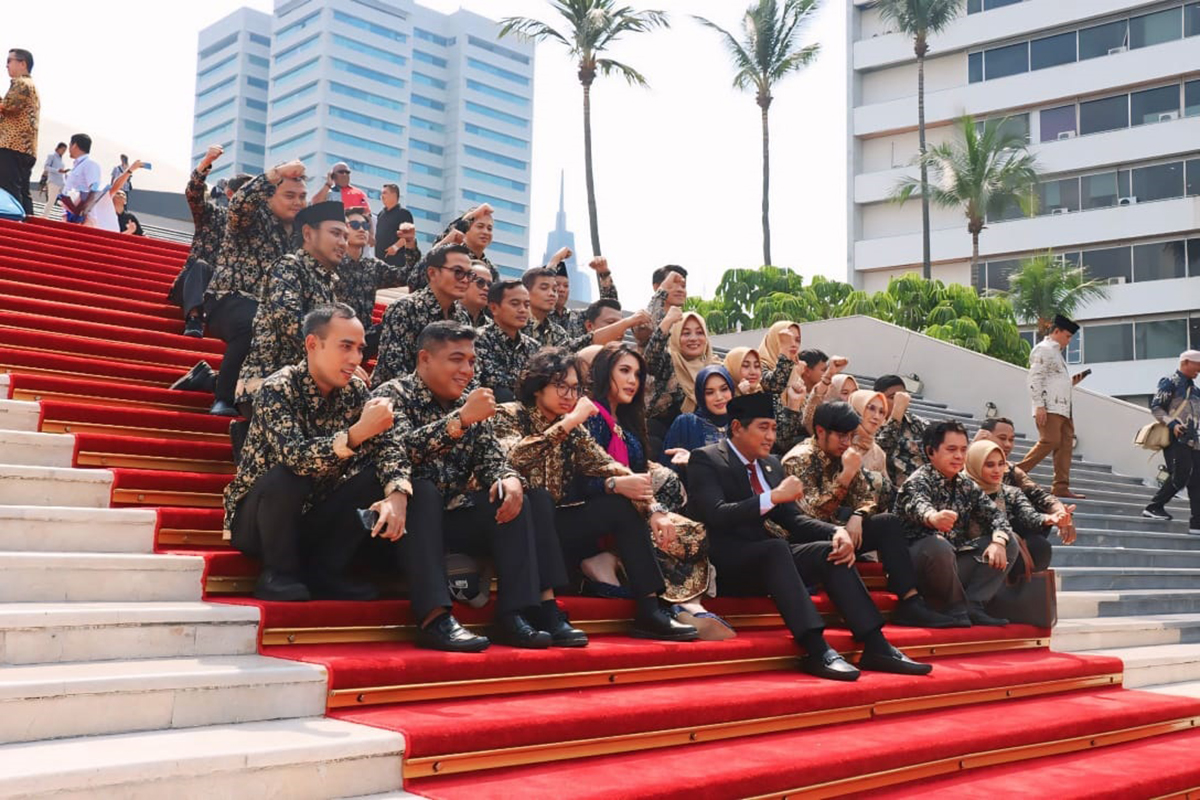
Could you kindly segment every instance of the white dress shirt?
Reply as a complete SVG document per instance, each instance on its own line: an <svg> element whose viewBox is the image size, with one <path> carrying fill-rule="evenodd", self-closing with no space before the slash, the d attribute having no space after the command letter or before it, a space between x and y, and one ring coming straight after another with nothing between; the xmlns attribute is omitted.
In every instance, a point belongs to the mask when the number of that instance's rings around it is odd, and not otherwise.
<svg viewBox="0 0 1200 800"><path fill-rule="evenodd" d="M47 158L45 165L47 183L60 187L64 185L66 176L60 171L64 165L62 157L56 151L52 151Z"/></svg>
<svg viewBox="0 0 1200 800"><path fill-rule="evenodd" d="M67 177L64 192L81 192L104 191L103 195L94 204L88 214L85 222L87 226L115 232L119 232L119 224L115 210L106 187L101 185L101 171L99 165L91 159L86 153L74 160L74 165Z"/></svg>
<svg viewBox="0 0 1200 800"><path fill-rule="evenodd" d="M763 493L758 495L760 503L760 515L764 515L770 512L774 508L776 504L771 501L771 493L770 486L766 479L761 463L756 459L753 463L760 484L765 490ZM730 442L729 447L736 455L743 465L748 467L751 462L743 456L739 450Z"/></svg>

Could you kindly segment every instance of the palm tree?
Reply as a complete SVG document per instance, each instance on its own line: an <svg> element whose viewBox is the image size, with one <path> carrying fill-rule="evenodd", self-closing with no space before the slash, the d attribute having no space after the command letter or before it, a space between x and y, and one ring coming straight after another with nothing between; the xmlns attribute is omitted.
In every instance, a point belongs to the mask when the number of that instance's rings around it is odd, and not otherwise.
<svg viewBox="0 0 1200 800"><path fill-rule="evenodd" d="M1104 282L1089 279L1085 266L1077 267L1055 256L1051 250L1022 261L1019 270L1009 277L1010 290L1002 294L1010 300L1017 317L1025 322L1036 322L1038 340L1046 335L1056 314L1074 317L1080 307L1094 300L1105 299L1109 294L1108 286Z"/></svg>
<svg viewBox="0 0 1200 800"><path fill-rule="evenodd" d="M741 40L714 23L701 17L694 19L720 33L736 70L732 84L741 91L753 87L761 114L762 134L762 201L763 265L772 265L770 243L769 202L769 109L773 99L771 92L774 85L790 73L798 71L815 59L819 51L819 43L801 47L795 42L817 8L819 0L783 0L782 10L777 0L759 0L744 13Z"/></svg>
<svg viewBox="0 0 1200 800"><path fill-rule="evenodd" d="M912 37L918 65L918 109L919 159L921 166L923 253L923 277L928 281L931 277L930 213L928 191L928 178L925 160L927 153L926 142L924 88L924 71L925 59L928 52L928 36L939 32L961 13L962 0L877 0L876 7L882 19L895 23L900 31Z"/></svg>
<svg viewBox="0 0 1200 800"><path fill-rule="evenodd" d="M1016 205L1026 214L1032 214L1036 203L1034 192L1038 178L1036 159L1028 150L1024 135L1006 123L1008 119L992 119L978 126L972 117L966 116L959 120L957 141L944 143L931 148L921 163L934 176L923 196L939 207L962 209L968 221L967 228L972 237L972 279L977 275L979 254L979 236L985 225L987 215L999 216ZM891 197L901 205L922 189L922 182L907 178L900 183Z"/></svg>
<svg viewBox="0 0 1200 800"><path fill-rule="evenodd" d="M511 33L533 41L555 40L568 48L570 56L578 60L578 76L583 88L584 149L586 184L593 255L601 255L593 169L590 91L597 74L603 75L620 74L632 85L647 86L646 78L633 67L601 55L623 34L645 32L657 27L668 27L666 13L656 10L636 10L626 6L616 6L615 0L552 0L551 5L567 22L565 34L538 20L524 17L509 17L502 20L501 37Z"/></svg>

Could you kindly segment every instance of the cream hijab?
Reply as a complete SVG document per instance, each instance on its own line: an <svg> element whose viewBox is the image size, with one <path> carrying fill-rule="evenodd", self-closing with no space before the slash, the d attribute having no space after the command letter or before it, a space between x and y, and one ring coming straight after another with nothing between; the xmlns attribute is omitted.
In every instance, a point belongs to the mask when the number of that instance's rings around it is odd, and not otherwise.
<svg viewBox="0 0 1200 800"><path fill-rule="evenodd" d="M999 491L1001 487L1000 483L992 484L986 483L982 476L982 470L986 461L994 451L999 451L1003 457L1003 450L996 442L988 440L980 440L971 444L967 452L966 463L966 471L972 479L986 494L991 495Z"/></svg>
<svg viewBox="0 0 1200 800"><path fill-rule="evenodd" d="M743 363L749 353L753 353L759 357L761 365L761 356L756 349L748 347L736 347L727 352L724 361L724 366L733 379L735 392L737 392L737 387L743 379L741 372ZM752 393L762 391L761 381L752 388Z"/></svg>
<svg viewBox="0 0 1200 800"><path fill-rule="evenodd" d="M858 384L856 379L850 374L840 373L832 378L830 390L826 393L824 402L833 402L841 400L841 393L847 381L852 381L854 386L854 391L851 392L851 397L858 388Z"/></svg>
<svg viewBox="0 0 1200 800"><path fill-rule="evenodd" d="M865 448L862 468L883 473L886 469L886 454L874 439L872 435L867 434L861 424L855 435L855 447L861 449ZM860 416L864 415L867 405L875 398L879 398L882 407L886 414L887 404L886 397L881 393L870 390L858 390L851 394L849 403Z"/></svg>
<svg viewBox="0 0 1200 800"><path fill-rule="evenodd" d="M697 406L695 391L696 378L703 367L717 362L714 356L705 321L701 315L690 311L684 313L681 319L671 329L669 340L669 349L674 370L674 376L684 395L682 410L685 414L694 412ZM689 360L682 355L681 340L682 329L689 319L695 319L701 327L706 338L705 348L701 355Z"/></svg>
<svg viewBox="0 0 1200 800"><path fill-rule="evenodd" d="M763 337L756 351L759 355L761 364L764 371L775 369L779 358L782 352L782 344L780 338L780 333L792 327L801 328L797 322L786 320L773 323Z"/></svg>

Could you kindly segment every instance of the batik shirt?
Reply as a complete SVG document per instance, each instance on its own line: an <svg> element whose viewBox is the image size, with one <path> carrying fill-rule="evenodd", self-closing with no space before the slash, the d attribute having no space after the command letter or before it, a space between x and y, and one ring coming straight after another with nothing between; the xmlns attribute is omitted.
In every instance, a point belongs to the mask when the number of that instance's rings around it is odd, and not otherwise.
<svg viewBox="0 0 1200 800"><path fill-rule="evenodd" d="M1037 510L1022 491L1015 487L1002 483L999 491L988 495L989 499L1005 514L1012 529L1026 536L1044 530L1044 515Z"/></svg>
<svg viewBox="0 0 1200 800"><path fill-rule="evenodd" d="M29 76L11 78L10 86L2 101L3 111L0 115L0 148L12 150L36 158L40 113L40 100L33 81Z"/></svg>
<svg viewBox="0 0 1200 800"><path fill-rule="evenodd" d="M912 541L938 533L924 523L926 516L935 511L954 510L958 516L953 528L943 536L958 549L977 547L979 538L1005 544L1012 532L1007 516L967 475L961 473L948 480L929 464L917 469L907 480L901 488L895 502L895 513L901 517L907 538Z"/></svg>
<svg viewBox="0 0 1200 800"><path fill-rule="evenodd" d="M337 276L322 266L304 250L283 256L272 268L266 295L259 304L253 322L253 334L250 349L240 371L236 392L238 402L251 401L264 379L285 366L305 361L304 339L301 332L303 320L310 310L334 300Z"/></svg>
<svg viewBox="0 0 1200 800"><path fill-rule="evenodd" d="M408 283L409 289L413 292L426 288L428 284L428 268L426 260L427 256L419 259L409 276ZM469 229L469 225L460 217L453 222L439 235L435 241L440 241L450 234L452 230L457 229L464 233ZM486 264L494 277L500 273L484 253L476 255L472 253L471 257L472 261L480 261Z"/></svg>
<svg viewBox="0 0 1200 800"><path fill-rule="evenodd" d="M582 337L587 333L585 323L585 309L573 309L564 307L561 312L556 309L549 314L550 318L566 332L568 337L572 339ZM596 273L597 282L599 289L599 299L620 300L612 277L611 272Z"/></svg>
<svg viewBox="0 0 1200 800"><path fill-rule="evenodd" d="M927 463L924 453L922 440L928 423L907 411L900 420L890 419L876 434L876 441L886 454L888 476L894 485L900 485L919 468Z"/></svg>
<svg viewBox="0 0 1200 800"><path fill-rule="evenodd" d="M377 290L402 286L406 283L409 271L406 265L394 266L367 254L365 249L360 259L354 259L348 256L343 260L337 269L338 282L335 294L338 300L352 306L366 330L370 330L373 324L373 314L376 303Z"/></svg>
<svg viewBox="0 0 1200 800"><path fill-rule="evenodd" d="M323 397L305 363L285 367L268 378L261 387L235 478L224 491L225 531L230 531L238 505L258 480L276 465L282 465L298 476L313 478L314 488L305 509L326 497L343 482L367 468L374 468L385 495L397 490L411 495L410 468L402 448L384 433L367 440L351 451L348 444L348 429L359 420L363 406L371 394L365 383L356 377L345 387L332 391L328 397Z"/></svg>
<svg viewBox="0 0 1200 800"><path fill-rule="evenodd" d="M869 517L880 509L879 498L861 471L855 476L848 487L837 480L842 470L841 459L834 459L808 440L791 449L783 458L782 463L785 473L799 478L804 483L804 491L798 502L803 513L808 516L828 522L834 522L840 508L845 507Z"/></svg>
<svg viewBox="0 0 1200 800"><path fill-rule="evenodd" d="M1061 502L1046 489L1036 482L1023 470L1013 464L1009 463L1003 479L1003 484L1020 490L1035 509L1044 514L1054 514L1061 506Z"/></svg>
<svg viewBox="0 0 1200 800"><path fill-rule="evenodd" d="M406 374L383 384L375 389L374 396L392 399L396 417L390 434L402 447L412 466L412 480L430 480L442 494L446 510L470 506L471 502L465 493L477 488L487 490L500 479L520 476L508 462L494 429L492 420L483 420L470 425L462 425L458 437L451 434L451 420L459 420L459 410L465 401L466 393L455 402L445 405L438 401L417 374Z"/></svg>
<svg viewBox="0 0 1200 800"><path fill-rule="evenodd" d="M476 379L480 386L494 390L503 389L515 393L518 379L532 357L541 348L537 341L521 332L514 339L493 323L481 328L475 340L476 364Z"/></svg>
<svg viewBox="0 0 1200 800"><path fill-rule="evenodd" d="M632 474L630 470L613 459L592 437L583 425L568 431L560 419L550 422L535 408L530 408L518 402L500 404L495 420L495 429L513 467L520 473L529 487L545 489L560 506L567 498L570 487L581 478L602 478Z"/></svg>
<svg viewBox="0 0 1200 800"><path fill-rule="evenodd" d="M528 336L538 342L540 347L562 347L573 353L577 352L592 343L592 334L585 332L580 336L572 337L549 316L540 323L531 315L524 332Z"/></svg>
<svg viewBox="0 0 1200 800"><path fill-rule="evenodd" d="M1193 381L1177 370L1172 376L1160 379L1156 392L1150 401L1150 410L1157 421L1171 427L1173 436L1177 425L1200 425L1200 393ZM1200 437L1192 436L1187 438L1187 445L1194 449L1200 449Z"/></svg>
<svg viewBox="0 0 1200 800"><path fill-rule="evenodd" d="M428 287L401 298L393 303L385 310L380 323L380 341L378 358L372 377L372 385L377 387L394 378L411 373L415 369L417 358L417 339L427 325L442 320L454 320L470 326L470 317L457 300L451 306L448 313L444 313L438 299Z"/></svg>
<svg viewBox="0 0 1200 800"><path fill-rule="evenodd" d="M228 220L228 210L209 200L206 179L212 166L203 171L196 170L192 172L185 190L185 197L193 217L194 233L188 261L204 261L211 267L217 263Z"/></svg>
<svg viewBox="0 0 1200 800"><path fill-rule="evenodd" d="M218 298L233 292L254 300L261 300L266 294L271 268L283 256L300 248L301 242L298 225L291 230L273 214L268 204L277 189L264 173L248 181L230 200L226 230L221 245L221 249L206 296Z"/></svg>

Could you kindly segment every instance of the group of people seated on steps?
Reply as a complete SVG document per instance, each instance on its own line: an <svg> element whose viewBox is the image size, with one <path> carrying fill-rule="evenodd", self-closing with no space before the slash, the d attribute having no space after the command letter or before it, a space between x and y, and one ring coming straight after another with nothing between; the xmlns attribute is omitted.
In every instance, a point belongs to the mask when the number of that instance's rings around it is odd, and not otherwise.
<svg viewBox="0 0 1200 800"><path fill-rule="evenodd" d="M653 271L649 307L625 316L606 259L592 260L602 298L584 310L567 307L566 251L515 280L501 280L484 253L492 238L493 210L484 204L465 213L422 255L411 223L403 223L379 259L368 251L372 219L368 209L328 200L307 205L302 163L293 162L240 182L225 212L196 205L196 243L175 287L189 325L227 342L219 373L199 363L175 388L214 391L213 414L230 414L237 473L224 495L225 532L232 545L263 564L254 596L269 601L370 600L379 595L378 581L364 579L363 566L403 579L419 646L457 652L480 652L493 643L525 648L584 647L589 641L556 603L556 591L633 601L631 636L668 641L721 640L737 634L705 605L714 596L770 596L802 653L801 669L819 677L853 681L863 669L911 675L931 671L888 643L881 614L854 564L877 558L897 599L890 624L938 628L1007 624L987 611L988 604L1023 557L1040 570L1050 562L1049 533L1073 539L1071 511L1008 461L1016 435L1009 419L989 419L975 439L956 421L928 422L913 414L903 378L883 375L867 390L846 372L848 359L801 347L800 324L785 320L770 327L758 348L736 348L718 358L701 315L686 310L687 271L673 264ZM498 588L486 637L455 620L452 600L469 598L447 576L447 554L468 555L493 565ZM823 590L862 648L854 666L828 644L813 594ZM411 289L372 323L376 290L399 285ZM188 198L204 199L206 173L221 153L214 147L192 176ZM491 579L482 580L473 599L487 602Z"/></svg>

